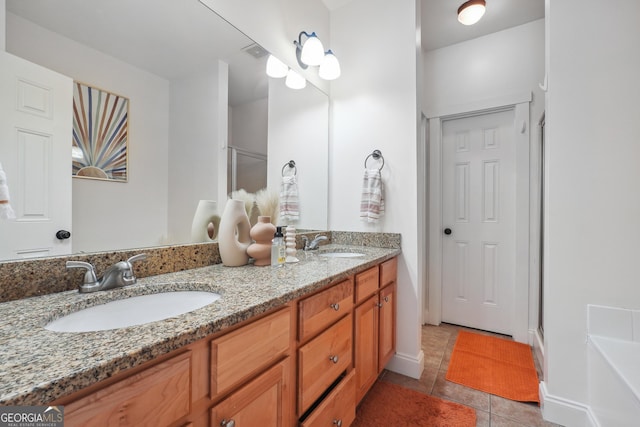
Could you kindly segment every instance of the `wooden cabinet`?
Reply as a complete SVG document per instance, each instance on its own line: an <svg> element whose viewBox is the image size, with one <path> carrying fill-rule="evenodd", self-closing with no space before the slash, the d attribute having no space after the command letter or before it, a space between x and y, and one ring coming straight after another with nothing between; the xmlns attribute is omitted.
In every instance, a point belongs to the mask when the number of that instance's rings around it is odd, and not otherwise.
<svg viewBox="0 0 640 427"><path fill-rule="evenodd" d="M249 427L253 426L278 427L290 426L291 416L291 405L287 398L290 386L290 376L289 359L287 358L274 366L233 393L211 409L211 427L233 427Z"/></svg>
<svg viewBox="0 0 640 427"><path fill-rule="evenodd" d="M333 426L334 421L348 427L355 417L355 396L353 366L353 317L354 283L352 278L334 285L316 294L299 301L298 338L298 415L301 426Z"/></svg>
<svg viewBox="0 0 640 427"><path fill-rule="evenodd" d="M377 266L356 275L356 298L360 290L358 283L362 284L362 299L357 299L357 305L354 311L354 358L356 402L360 401L375 382L378 376L395 353L396 343L396 293L397 259L393 258ZM372 283L376 283L376 288L372 291Z"/></svg>
<svg viewBox="0 0 640 427"><path fill-rule="evenodd" d="M327 287L312 295L289 303L274 311L203 339L138 367L116 374L111 378L53 402L57 405L65 405L65 426L184 426L199 427L214 426L307 427L340 425L347 427L354 421L356 405L373 384L381 371L395 352L396 285L397 263L392 259Z"/></svg>
<svg viewBox="0 0 640 427"><path fill-rule="evenodd" d="M169 425L190 413L191 407L190 395L191 379L191 352L186 352L131 376L65 405L65 426L99 427L110 426L154 426Z"/></svg>

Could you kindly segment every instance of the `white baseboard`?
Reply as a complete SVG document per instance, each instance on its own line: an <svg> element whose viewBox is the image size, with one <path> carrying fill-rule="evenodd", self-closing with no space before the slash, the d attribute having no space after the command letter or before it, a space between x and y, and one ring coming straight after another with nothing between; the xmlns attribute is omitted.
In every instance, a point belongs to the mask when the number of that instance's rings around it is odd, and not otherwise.
<svg viewBox="0 0 640 427"><path fill-rule="evenodd" d="M547 421L559 424L566 427L601 427L592 413L589 406L557 396L549 394L544 381L540 382L539 391L543 418Z"/></svg>
<svg viewBox="0 0 640 427"><path fill-rule="evenodd" d="M424 368L424 354L421 350L417 356L413 356L397 352L387 365L386 369L418 380L421 376Z"/></svg>

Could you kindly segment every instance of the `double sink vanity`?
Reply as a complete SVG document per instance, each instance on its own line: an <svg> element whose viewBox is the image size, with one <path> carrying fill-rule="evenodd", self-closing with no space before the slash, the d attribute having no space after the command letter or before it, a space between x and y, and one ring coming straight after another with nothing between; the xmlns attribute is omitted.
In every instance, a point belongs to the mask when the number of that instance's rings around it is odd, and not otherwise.
<svg viewBox="0 0 640 427"><path fill-rule="evenodd" d="M395 352L395 302L399 235L392 235L394 243L383 247L353 245L354 239L337 239L315 251L301 254L299 263L277 267L225 267L220 264L142 277L132 286L85 294L70 290L0 303L0 343L4 349L0 355L0 405L64 405L65 425L227 426L348 426L355 417L355 408ZM66 326L55 327L57 321L67 318Z"/></svg>

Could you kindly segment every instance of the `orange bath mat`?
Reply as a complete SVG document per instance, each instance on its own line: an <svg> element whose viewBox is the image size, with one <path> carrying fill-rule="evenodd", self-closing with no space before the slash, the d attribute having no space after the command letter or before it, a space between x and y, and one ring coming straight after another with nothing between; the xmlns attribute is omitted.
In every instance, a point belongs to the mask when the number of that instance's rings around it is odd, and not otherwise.
<svg viewBox="0 0 640 427"><path fill-rule="evenodd" d="M460 331L456 341L446 375L446 380L512 400L527 402L539 402L538 387L539 383L531 349L528 345L499 338L481 335L464 331Z"/></svg>
<svg viewBox="0 0 640 427"><path fill-rule="evenodd" d="M387 382L378 380L357 408L356 417L352 427L394 426L401 427L476 427L476 414L474 409L452 402L447 401Z"/></svg>

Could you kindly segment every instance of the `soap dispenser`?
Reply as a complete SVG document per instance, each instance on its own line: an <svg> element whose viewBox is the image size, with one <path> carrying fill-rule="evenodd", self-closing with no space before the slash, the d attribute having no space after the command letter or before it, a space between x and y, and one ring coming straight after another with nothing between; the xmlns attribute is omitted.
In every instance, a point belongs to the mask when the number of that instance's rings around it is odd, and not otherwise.
<svg viewBox="0 0 640 427"><path fill-rule="evenodd" d="M286 260L286 248L284 239L282 231L282 226L277 226L272 242L271 255L271 266L283 266Z"/></svg>

